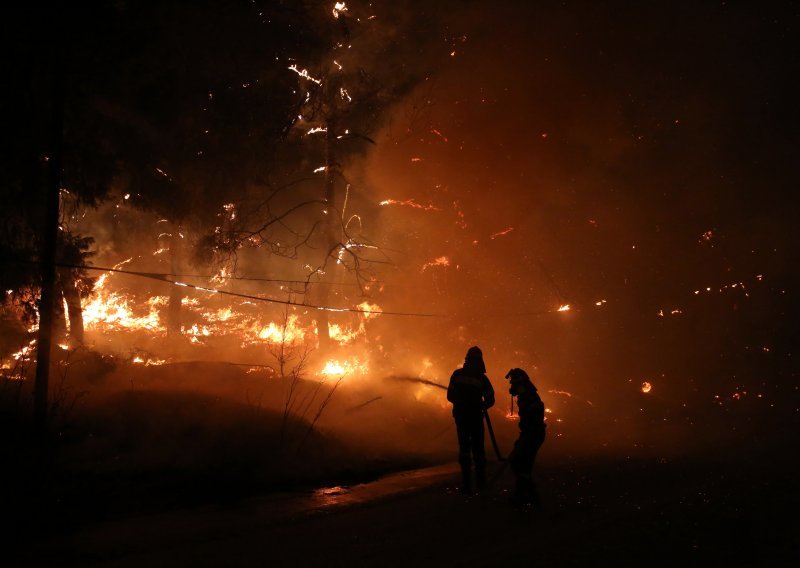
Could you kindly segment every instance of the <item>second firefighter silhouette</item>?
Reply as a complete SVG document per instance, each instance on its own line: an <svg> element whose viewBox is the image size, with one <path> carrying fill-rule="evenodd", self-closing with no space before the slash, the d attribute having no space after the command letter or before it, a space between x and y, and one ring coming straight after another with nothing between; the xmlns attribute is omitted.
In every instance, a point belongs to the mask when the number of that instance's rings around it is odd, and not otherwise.
<svg viewBox="0 0 800 568"><path fill-rule="evenodd" d="M517 397L518 406L520 435L509 458L511 467L516 477L516 484L515 491L512 497L512 502L518 505L531 505L539 507L540 503L538 493L532 473L537 453L544 441L546 426L544 419L545 408L536 388L525 371L514 367L505 377L510 380L510 394Z"/></svg>
<svg viewBox="0 0 800 568"><path fill-rule="evenodd" d="M454 371L450 379L446 398L453 404L453 414L457 430L459 449L459 463L461 467L462 479L461 491L468 494L471 490L472 466L474 461L477 488L482 490L486 480L486 460L484 446L484 434L483 411L493 406L495 401L493 388L487 376L481 350L476 346L468 349L463 367Z"/></svg>

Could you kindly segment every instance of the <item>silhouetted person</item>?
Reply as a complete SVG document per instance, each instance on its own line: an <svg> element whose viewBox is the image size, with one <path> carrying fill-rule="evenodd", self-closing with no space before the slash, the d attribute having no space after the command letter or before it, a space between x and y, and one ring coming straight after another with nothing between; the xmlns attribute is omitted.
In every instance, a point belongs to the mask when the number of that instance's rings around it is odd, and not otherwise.
<svg viewBox="0 0 800 568"><path fill-rule="evenodd" d="M515 368L510 370L506 377L510 382L510 394L517 397L518 405L520 434L509 457L511 468L516 477L516 486L511 498L513 503L519 505L532 505L537 507L541 505L537 489L532 476L532 472L537 453L545 438L544 405L535 387L524 370Z"/></svg>
<svg viewBox="0 0 800 568"><path fill-rule="evenodd" d="M467 353L463 367L454 371L450 379L446 398L453 404L453 414L457 430L459 449L459 463L461 467L462 478L461 493L471 492L472 460L475 464L477 489L482 489L486 479L486 460L484 446L483 410L492 407L495 401L493 388L487 376L481 350L477 347L471 347Z"/></svg>

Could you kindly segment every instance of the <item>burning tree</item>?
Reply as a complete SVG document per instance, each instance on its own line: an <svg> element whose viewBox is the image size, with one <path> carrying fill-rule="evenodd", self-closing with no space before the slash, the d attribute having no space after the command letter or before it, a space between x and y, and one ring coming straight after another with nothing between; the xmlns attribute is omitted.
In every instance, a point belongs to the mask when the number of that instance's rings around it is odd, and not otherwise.
<svg viewBox="0 0 800 568"><path fill-rule="evenodd" d="M182 4L106 7L88 18L82 6L69 13L70 42L64 58L63 167L52 168L61 176L60 287L72 340L80 344L83 327L93 333L103 316L109 328L125 323L157 334L181 332L194 342L223 326L207 309L201 314L207 324L189 326L188 320L200 313L181 281L190 261L198 267L211 260L227 264L218 274L226 287L244 246L259 254L258 265L279 266L278 259L301 276L288 288L289 302L300 296L303 304L339 311L335 287L346 273L363 296L387 256L367 237L369 208L362 194L357 162L374 143L371 137L394 102L423 76L400 62L415 45L400 33L412 16L390 6L381 14L339 3L288 9L281 3L241 6L213 2L200 11L185 10ZM95 237L103 264L119 267L121 242L135 243L141 253L142 237L159 241L150 277L171 283L168 296L151 296L143 305L150 312L137 318L123 308L109 313L111 295L99 293L109 278L99 278L91 302L80 302L93 283L87 270ZM27 171L13 171L15 196L31 193L35 202L19 219L30 227L15 235L14 215L8 215L8 243L30 240L13 255L24 258L38 247L40 203L30 188L42 186L47 156L38 140L47 126L36 121L34 130L20 138ZM356 330L328 321L329 310L316 311L319 345L325 350L332 340L343 344L364 333L364 315L380 309L355 309ZM25 278L22 270L4 288L20 299L28 298L34 316L37 295L35 271ZM261 319L230 310L241 318L236 329L263 340ZM339 376L361 365L360 361L329 361L323 374ZM15 129L23 133L27 120L50 101L45 88ZM121 262L132 271L148 269L142 254ZM144 223L125 219L132 206L155 218ZM109 217L94 225L83 220L97 206ZM126 37L152 36L147 44L127 43Z"/></svg>
<svg viewBox="0 0 800 568"><path fill-rule="evenodd" d="M94 242L93 237L83 237L63 230L57 246L57 258L62 265L57 272L57 298L63 298L63 302L57 301L55 307L56 315L57 336L66 335L66 326L61 325L68 323L70 341L75 345L82 345L84 341L84 323L81 300L88 297L92 289L96 279L90 276L85 268L80 268L89 264L89 259L97 253L91 249Z"/></svg>
<svg viewBox="0 0 800 568"><path fill-rule="evenodd" d="M212 222L216 206L227 202L237 189L264 175L264 149L275 143L289 121L290 90L273 86L288 81L282 65L270 64L274 55L288 48L287 32L296 12L272 5L270 23L259 17L255 6L218 2L196 12L188 5L78 6L51 15L43 29L32 13L22 16L18 30L19 56L12 63L12 72L25 88L13 89L8 126L14 143L4 153L10 167L3 167L2 261L13 266L2 278L4 297L28 303L27 314L36 319L39 279L37 265L24 262L42 260L44 188L48 166L53 173L53 193L61 189L62 206L58 261L61 265L58 285L67 305L73 339L81 342L80 292L91 282L81 267L91 254L91 236L68 231L83 216L82 209L103 203L114 192L126 201L167 219L170 227L163 232L171 257L169 273L181 271L183 243L187 227L203 228ZM169 316L171 330L180 329L181 288L172 286ZM56 155L45 141L49 133L63 151ZM143 44L130 43L129 38L148 36L154 40ZM38 42L42 35L62 42ZM76 206L66 211L64 197ZM63 118L49 120L63 108ZM153 22L160 24L154 38ZM65 30L61 36L47 32Z"/></svg>
<svg viewBox="0 0 800 568"><path fill-rule="evenodd" d="M268 185L268 197L252 204L241 204L235 209L242 212L240 219L226 230L218 229L214 244L216 250L235 255L235 251L245 245L266 248L270 253L296 260L306 269L307 286L302 290L309 303L328 308L338 294L333 290L343 271L351 275L362 295L375 277L375 268L390 261L383 250L364 234L363 212L353 212L352 203L358 203L359 188L348 173L360 156L375 142L370 136L381 124L392 104L417 83L421 76L420 69L411 70L402 60L405 52L396 22L397 13L375 14L371 5L352 7L343 2L334 2L328 11L309 11L304 27L322 45L317 55L305 58L298 56L289 58L288 70L296 75L296 108L284 151L296 159L295 171L284 173L284 181ZM331 327L328 310L320 309L317 316L319 346L324 352L330 347ZM323 181L317 185L308 175L321 175ZM395 24L382 22L383 16Z"/></svg>

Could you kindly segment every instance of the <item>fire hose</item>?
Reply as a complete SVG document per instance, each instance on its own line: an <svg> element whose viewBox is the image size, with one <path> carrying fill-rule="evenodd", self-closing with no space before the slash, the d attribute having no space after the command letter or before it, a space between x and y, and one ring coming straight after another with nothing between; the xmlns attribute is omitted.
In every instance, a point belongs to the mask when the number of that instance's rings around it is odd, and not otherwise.
<svg viewBox="0 0 800 568"><path fill-rule="evenodd" d="M488 411L487 409L483 409L483 414L492 444L495 453L498 460L499 461L503 462L507 459L502 456L498 445L496 439Z"/></svg>
<svg viewBox="0 0 800 568"><path fill-rule="evenodd" d="M508 460L501 454L487 409L483 409L483 414L495 454L499 462L504 462ZM430 385L444 390L448 389L445 385L429 380L416 377L400 376L392 376L391 379L411 382L415 382Z"/></svg>

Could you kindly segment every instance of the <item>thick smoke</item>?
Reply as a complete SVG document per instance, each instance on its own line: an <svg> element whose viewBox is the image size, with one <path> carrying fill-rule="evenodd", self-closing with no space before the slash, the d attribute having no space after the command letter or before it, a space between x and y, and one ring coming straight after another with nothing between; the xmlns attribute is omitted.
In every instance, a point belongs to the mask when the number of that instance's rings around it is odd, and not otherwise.
<svg viewBox="0 0 800 568"><path fill-rule="evenodd" d="M482 346L496 390L504 389L502 374L513 365L529 369L551 407L562 411L563 423L551 424L551 430L567 432L569 421L585 425L568 436L603 445L648 445L660 451L735 430L740 420L760 422L779 400L788 376L788 327L780 290L790 280L789 226L781 206L786 184L783 144L790 135L778 113L761 115L759 104L787 105L778 77L769 75L769 54L782 50L779 39L767 43L759 56L744 41L752 25L747 12L732 10L709 14L709 21L652 6L615 10L594 5L578 12L557 4L524 7L514 4L457 10L451 62L424 82L397 108L362 169L375 201L394 200L368 221L397 252L398 268L384 295L387 306L414 306L446 316L427 320L381 320L411 369L422 354L436 360L436 374L444 379L469 344ZM761 159L769 159L777 169L765 171ZM425 266L444 256L448 266ZM645 380L653 386L649 394L641 391Z"/></svg>
<svg viewBox="0 0 800 568"><path fill-rule="evenodd" d="M379 83L395 86L369 118L371 143L342 149L340 156L349 187L347 213L360 217L354 236L381 248L369 268L377 281L362 296L350 272L335 266L333 306L351 308L364 300L410 316L333 314L330 321L351 328L364 324L363 337L327 355L337 359L356 356L370 364L364 376L346 375L317 422L318 431L358 443L376 457L450 457L454 435L442 389L396 377L420 378L444 385L470 345L481 346L499 401L493 416L502 442L508 449L517 423L506 419L508 400L503 375L511 366L527 369L550 410L548 452L645 450L661 456L732 434L731 425L753 416L753 431L770 426L764 417L788 402L780 399L791 371L786 284L794 272L787 244L794 233L783 199L788 162L784 146L793 136L779 123L789 97L764 63L784 46L777 38L756 47L745 43L753 24L748 11L692 7L692 13L634 4L611 7L586 2L580 10L557 3L455 3L431 8L423 3L400 3L376 15L380 33L357 45L361 23L350 22L357 53L343 55L339 64L365 67ZM192 390L281 414L285 408L287 382L262 369L199 364L116 370L109 380L122 390ZM97 265L110 266L134 256L136 271L171 272L159 247L160 219L128 208L120 198L75 222L98 241ZM275 356L264 345L243 348L238 338L200 344L123 336L95 338L97 348L120 354L137 349L160 359L273 365ZM274 255L264 247L238 250L237 274L303 281L318 250L300 249L296 258ZM219 287L236 293L311 301L301 284L235 280ZM303 174L286 199L321 193L324 176L311 174L324 150L310 145L307 158L290 164ZM118 275L116 284L143 297L169 294L169 285ZM186 298L222 310L228 299L190 290ZM248 187L238 213L272 186ZM267 321L280 319L282 306L256 304ZM312 308L291 308L307 328L317 316ZM331 379L309 407L310 420L335 381ZM286 137L293 153L308 140L294 131ZM314 226L314 212L298 216L298 227ZM303 389L315 388L310 365ZM188 249L201 231L187 232ZM185 272L211 271L185 263ZM317 73L323 62L302 64ZM200 217L230 214L221 208Z"/></svg>

